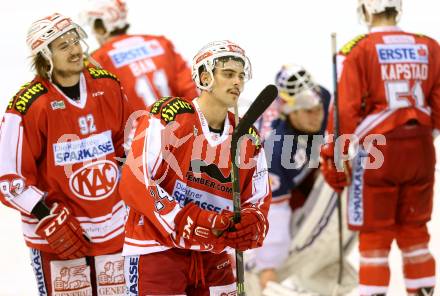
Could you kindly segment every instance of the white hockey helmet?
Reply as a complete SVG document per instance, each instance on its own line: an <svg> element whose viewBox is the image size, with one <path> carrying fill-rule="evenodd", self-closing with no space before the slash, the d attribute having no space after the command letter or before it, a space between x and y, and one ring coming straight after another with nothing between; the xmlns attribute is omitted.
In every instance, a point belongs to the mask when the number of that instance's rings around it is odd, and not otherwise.
<svg viewBox="0 0 440 296"><path fill-rule="evenodd" d="M281 70L277 73L275 81L277 87L279 91L280 105L281 112L285 114L298 110L305 109L310 109L320 104L321 103L321 99L317 91L317 85L313 80L309 72L305 70L302 66L292 64L282 66Z"/></svg>
<svg viewBox="0 0 440 296"><path fill-rule="evenodd" d="M388 8L395 8L397 12L396 22L399 20L402 12L402 0L358 0L357 10L360 21L365 24L370 25L371 23L371 14L377 14L383 12ZM363 10L363 6L366 13L370 16L369 18L370 22L367 22L365 14Z"/></svg>
<svg viewBox="0 0 440 296"><path fill-rule="evenodd" d="M33 22L27 33L27 38L26 42L31 52L32 57L33 56L40 52L44 55L50 60L51 52L48 47L50 43L65 33L71 30L75 30L78 35L81 39L87 38L87 35L83 29L79 25L75 23L68 17L62 15L58 13L55 13L51 15L42 19Z"/></svg>
<svg viewBox="0 0 440 296"><path fill-rule="evenodd" d="M87 49L87 45L84 40L88 37L84 30L77 24L72 21L71 18L64 16L58 13L55 13L51 15L33 22L27 33L27 37L26 42L32 57L33 57L40 53L47 59L50 65L49 76L50 78L53 69L52 56L51 50L49 48L49 44L59 37L73 29L78 35L81 41L83 41Z"/></svg>
<svg viewBox="0 0 440 296"><path fill-rule="evenodd" d="M90 0L88 8L87 8L82 12L80 17L84 23L88 25L93 28L95 20L101 19L106 29L108 34L117 29L122 29L128 24L127 17L127 10L126 3L121 0Z"/></svg>
<svg viewBox="0 0 440 296"><path fill-rule="evenodd" d="M213 72L218 58L225 57L235 57L241 59L244 63L245 80L251 79L252 75L252 71L251 64L243 49L238 45L230 41L226 40L218 41L211 42L206 45L197 53L193 59L192 66L192 78L199 89L204 90L210 90L214 81ZM209 85L202 85L200 78L200 71L201 67L204 67L204 71L207 71L212 77L211 81Z"/></svg>

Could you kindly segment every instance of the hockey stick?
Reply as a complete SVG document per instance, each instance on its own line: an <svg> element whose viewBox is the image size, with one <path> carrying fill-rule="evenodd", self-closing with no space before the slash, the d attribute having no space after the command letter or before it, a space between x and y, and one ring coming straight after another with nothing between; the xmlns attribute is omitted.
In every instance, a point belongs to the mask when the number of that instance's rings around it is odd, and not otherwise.
<svg viewBox="0 0 440 296"><path fill-rule="evenodd" d="M339 135L339 119L338 96L338 87L337 64L337 50L336 33L331 33L332 45L332 57L333 79L334 94L333 97L333 110L334 139L335 143ZM333 295L338 295L337 293L338 287L342 284L343 270L343 235L342 216L342 212L341 193L337 193L337 213L338 219L339 257L339 268L338 273L337 284L333 292ZM335 145L334 153L335 157L335 164L337 167L340 162L340 158L339 147Z"/></svg>
<svg viewBox="0 0 440 296"><path fill-rule="evenodd" d="M241 219L240 181L239 180L239 169L237 163L237 150L241 136L245 134L253 124L262 114L276 98L278 93L276 86L272 85L269 85L264 88L251 105L246 113L240 122L238 122L238 109L236 103L234 107L236 125L232 135L231 144L231 159L232 163L231 174L231 178L233 193L233 204L234 218L233 216L234 223L239 223ZM246 296L244 286L244 267L243 252L236 250L236 267L237 289L237 296Z"/></svg>

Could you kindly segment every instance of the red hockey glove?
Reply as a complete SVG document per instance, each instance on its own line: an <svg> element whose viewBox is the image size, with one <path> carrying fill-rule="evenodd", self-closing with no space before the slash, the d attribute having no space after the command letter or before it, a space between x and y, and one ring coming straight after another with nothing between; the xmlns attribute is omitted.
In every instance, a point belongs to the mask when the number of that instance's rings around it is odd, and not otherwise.
<svg viewBox="0 0 440 296"><path fill-rule="evenodd" d="M56 254L62 259L73 259L86 256L87 249L90 247L90 243L86 239L84 232L76 218L72 215L70 210L64 206L57 203L54 203L50 211L50 214L42 219L38 224L35 231L40 236L47 240L49 245Z"/></svg>
<svg viewBox="0 0 440 296"><path fill-rule="evenodd" d="M344 168L345 171L338 171L335 165L334 156L334 143L328 143L330 144L323 145L321 149L321 164L320 168L326 181L335 191L339 193L343 191L344 187L348 186L350 182L349 179L349 175L350 173L348 167L348 162L344 163L345 167Z"/></svg>
<svg viewBox="0 0 440 296"><path fill-rule="evenodd" d="M194 240L199 243L208 244L206 243L212 244L226 230L232 225L232 219L233 213L224 211L220 214L199 208L196 204L190 203L183 208L175 217L176 232L178 237L182 237L189 240Z"/></svg>
<svg viewBox="0 0 440 296"><path fill-rule="evenodd" d="M262 246L265 237L268 229L265 217L261 213L256 210L252 208L246 208L241 211L241 219L240 223L234 225L235 230L229 231L224 233L223 238L224 242L227 246L231 247L240 251L244 251L249 249L256 248Z"/></svg>

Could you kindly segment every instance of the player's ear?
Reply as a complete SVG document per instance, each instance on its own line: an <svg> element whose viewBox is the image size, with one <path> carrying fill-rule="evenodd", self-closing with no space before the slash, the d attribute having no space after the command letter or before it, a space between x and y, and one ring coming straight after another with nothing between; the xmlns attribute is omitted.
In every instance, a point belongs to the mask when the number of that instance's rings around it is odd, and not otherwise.
<svg viewBox="0 0 440 296"><path fill-rule="evenodd" d="M208 72L204 71L205 72L202 72L200 77L201 81L201 84L204 86L208 86L212 78L211 77Z"/></svg>

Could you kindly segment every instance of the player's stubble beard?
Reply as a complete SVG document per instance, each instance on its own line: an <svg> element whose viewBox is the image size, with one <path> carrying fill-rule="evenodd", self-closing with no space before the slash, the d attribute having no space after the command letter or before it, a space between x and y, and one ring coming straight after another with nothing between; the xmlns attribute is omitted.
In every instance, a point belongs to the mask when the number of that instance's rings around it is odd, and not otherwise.
<svg viewBox="0 0 440 296"><path fill-rule="evenodd" d="M236 88L232 87L221 91L214 94L216 102L226 109L234 108L234 106L239 103L238 102L240 94L240 90Z"/></svg>
<svg viewBox="0 0 440 296"><path fill-rule="evenodd" d="M70 66L65 67L65 69L54 69L54 74L55 72L57 76L64 78L69 78L73 76L79 76L82 71L83 71L84 67L83 61L83 57L82 52L81 54L77 54L69 57L69 58L66 64ZM73 65L69 65L71 64L70 60L80 57L80 65L82 65L76 68L78 69L74 69Z"/></svg>

